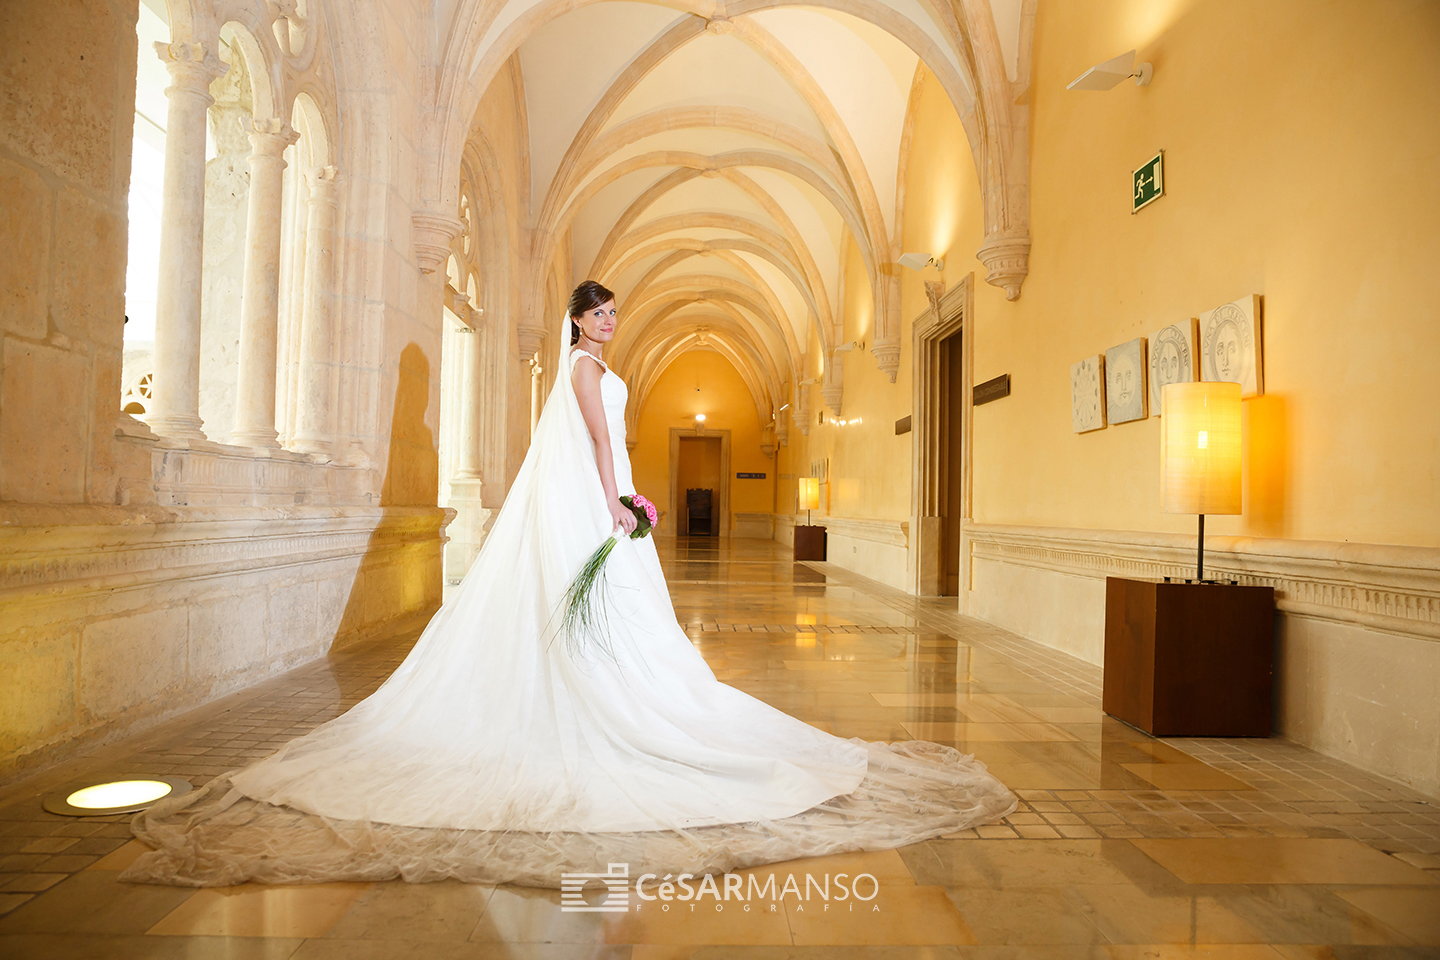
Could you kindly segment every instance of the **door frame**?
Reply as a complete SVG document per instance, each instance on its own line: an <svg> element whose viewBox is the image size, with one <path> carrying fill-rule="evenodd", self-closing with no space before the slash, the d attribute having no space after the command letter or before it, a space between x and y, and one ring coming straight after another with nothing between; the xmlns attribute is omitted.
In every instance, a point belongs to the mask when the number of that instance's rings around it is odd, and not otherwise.
<svg viewBox="0 0 1440 960"><path fill-rule="evenodd" d="M970 589L970 549L966 530L972 518L973 335L967 328L973 307L973 272L947 291L943 283L930 282L925 285L932 305L913 321L914 374L913 379L912 472L912 499L911 588L917 596L941 596L944 588L942 559L945 541L943 523L944 418L940 409L939 383L941 341L958 332L962 334L959 388L962 394L960 467L961 473L961 496L959 578L959 605L963 612Z"/></svg>
<svg viewBox="0 0 1440 960"><path fill-rule="evenodd" d="M669 491L672 519L668 536L678 536L678 526L681 513L678 495L678 457L681 438L720 438L720 463L721 479L716 501L718 537L730 537L730 474L731 430L707 428L702 429L671 427L669 431Z"/></svg>

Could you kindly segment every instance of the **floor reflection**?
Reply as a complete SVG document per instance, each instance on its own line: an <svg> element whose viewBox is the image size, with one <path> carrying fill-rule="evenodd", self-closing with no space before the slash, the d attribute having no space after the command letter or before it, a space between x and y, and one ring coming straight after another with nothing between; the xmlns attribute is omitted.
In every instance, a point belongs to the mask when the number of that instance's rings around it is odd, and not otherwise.
<svg viewBox="0 0 1440 960"><path fill-rule="evenodd" d="M1213 740L1159 741L1106 716L1099 707L1099 669L955 612L952 601L909 598L825 564L793 564L785 546L765 541L657 539L680 625L721 679L836 736L945 742L977 757L1018 794L1021 806L1007 820L895 851L842 855L802 864L813 872L867 870L880 879L879 911L841 914L787 899L772 912L649 910L620 916L563 913L557 892L394 882L195 891L121 884L114 877L140 849L123 818L73 821L43 813L38 797L81 773L108 778L141 771L205 780L259 757L339 713L375 689L403 658L414 638L388 638L352 648L0 792L0 956L91 957L207 956L324 957L695 957L864 956L887 944L901 957L951 957L950 946L997 957L1220 957L1289 958L1435 956L1440 945L1440 804L1283 741Z"/></svg>

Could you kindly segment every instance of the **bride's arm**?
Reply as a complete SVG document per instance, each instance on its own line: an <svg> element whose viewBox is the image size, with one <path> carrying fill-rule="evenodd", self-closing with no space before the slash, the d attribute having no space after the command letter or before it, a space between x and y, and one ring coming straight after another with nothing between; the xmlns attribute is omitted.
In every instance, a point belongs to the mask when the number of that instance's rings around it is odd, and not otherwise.
<svg viewBox="0 0 1440 960"><path fill-rule="evenodd" d="M618 489L614 472L614 464L609 433L600 392L600 380L604 372L598 363L586 362L582 358L574 364L572 381L582 414L595 446L596 461L609 510L615 523L628 534L634 531L637 521L635 515L619 501Z"/></svg>

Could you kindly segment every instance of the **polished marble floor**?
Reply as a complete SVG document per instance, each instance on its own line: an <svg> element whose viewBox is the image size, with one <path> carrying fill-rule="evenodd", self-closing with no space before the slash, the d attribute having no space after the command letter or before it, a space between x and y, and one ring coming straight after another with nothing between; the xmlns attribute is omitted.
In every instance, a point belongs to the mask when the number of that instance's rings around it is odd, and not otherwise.
<svg viewBox="0 0 1440 960"><path fill-rule="evenodd" d="M624 915L564 912L555 890L396 882L197 890L120 883L117 874L141 849L123 818L65 819L41 811L41 796L81 780L139 774L184 776L198 783L258 757L342 711L375 688L402 658L413 637L358 646L0 790L0 957L93 958L696 958L868 957L983 958L1415 958L1440 956L1440 802L1282 741L1156 740L1108 718L1099 709L1099 669L953 611L953 601L914 599L826 564L793 564L773 542L661 541L662 554L680 621L721 679L837 735L890 740L917 738L950 743L982 759L1021 799L1007 820L894 851L847 855L749 870L760 879L869 873L876 881L873 901L822 899L816 889L747 904L702 898L664 911L656 900Z"/></svg>

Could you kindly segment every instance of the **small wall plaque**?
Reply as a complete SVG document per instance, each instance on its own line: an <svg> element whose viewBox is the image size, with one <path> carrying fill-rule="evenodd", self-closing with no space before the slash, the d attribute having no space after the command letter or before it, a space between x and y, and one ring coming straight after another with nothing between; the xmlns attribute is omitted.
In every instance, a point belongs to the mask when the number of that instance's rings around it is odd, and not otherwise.
<svg viewBox="0 0 1440 960"><path fill-rule="evenodd" d="M977 406L1010 396L1010 374L1005 374L973 387L972 394L973 405Z"/></svg>
<svg viewBox="0 0 1440 960"><path fill-rule="evenodd" d="M912 428L912 416L908 415L900 419L895 422L895 435L901 435L911 432Z"/></svg>
<svg viewBox="0 0 1440 960"><path fill-rule="evenodd" d="M1151 159L1132 173L1132 214L1157 199L1164 194L1163 165L1163 149Z"/></svg>
<svg viewBox="0 0 1440 960"><path fill-rule="evenodd" d="M752 472L737 472L736 477L738 479L765 479L766 474L762 472L758 473Z"/></svg>

